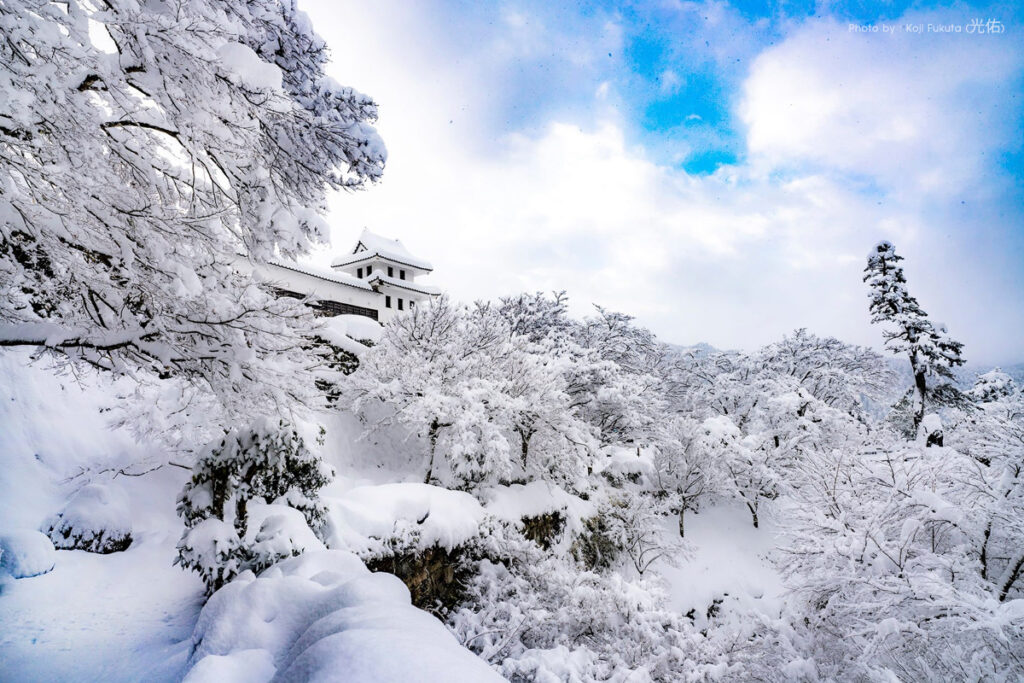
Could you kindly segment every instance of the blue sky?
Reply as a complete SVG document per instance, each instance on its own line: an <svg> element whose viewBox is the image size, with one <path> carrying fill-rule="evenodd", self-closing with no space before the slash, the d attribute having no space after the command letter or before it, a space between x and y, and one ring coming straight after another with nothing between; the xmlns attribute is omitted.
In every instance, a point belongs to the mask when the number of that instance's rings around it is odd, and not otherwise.
<svg viewBox="0 0 1024 683"><path fill-rule="evenodd" d="M567 289L581 315L595 302L630 313L669 341L751 349L799 326L876 346L881 335L869 325L860 273L866 253L878 239L891 239L905 256L911 288L928 310L966 344L969 359L987 363L1024 359L1024 153L1024 22L1017 4L665 2L333 2L300 1L332 48L334 78L373 96L381 106L380 128L391 156L381 185L332 200L333 250L346 248L362 226L395 236L436 264L434 280L460 299L490 298L527 289ZM995 34L967 30L976 21L998 20L1005 31ZM959 33L929 31L927 26L960 27Z"/></svg>

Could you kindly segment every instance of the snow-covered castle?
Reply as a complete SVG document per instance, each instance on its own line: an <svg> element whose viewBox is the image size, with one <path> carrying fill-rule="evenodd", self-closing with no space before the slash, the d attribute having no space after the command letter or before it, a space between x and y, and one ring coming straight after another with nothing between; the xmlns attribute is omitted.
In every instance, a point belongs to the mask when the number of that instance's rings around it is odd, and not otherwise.
<svg viewBox="0 0 1024 683"><path fill-rule="evenodd" d="M429 274L433 269L429 262L412 255L399 240L383 238L365 228L350 253L334 259L329 271L292 263L275 262L266 267L264 275L282 295L300 298L310 295L316 299L315 306L325 315L356 314L384 323L392 317L440 294L440 290L433 286L416 282L416 278Z"/></svg>

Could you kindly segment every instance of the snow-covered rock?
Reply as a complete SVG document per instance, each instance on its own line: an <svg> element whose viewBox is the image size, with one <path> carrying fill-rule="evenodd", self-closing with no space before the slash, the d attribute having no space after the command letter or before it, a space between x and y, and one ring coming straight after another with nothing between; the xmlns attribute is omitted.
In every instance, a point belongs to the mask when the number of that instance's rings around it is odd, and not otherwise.
<svg viewBox="0 0 1024 683"><path fill-rule="evenodd" d="M34 530L17 530L0 535L0 574L9 574L15 578L25 578L44 574L55 568L56 550L48 537L42 533Z"/></svg>
<svg viewBox="0 0 1024 683"><path fill-rule="evenodd" d="M544 481L535 481L524 485L496 486L482 491L486 513L499 520L514 525L519 523L525 518L534 518L554 513L561 515L565 519L570 533L579 533L583 527L583 521L597 514L597 507L592 501L588 501L567 492L559 486Z"/></svg>
<svg viewBox="0 0 1024 683"><path fill-rule="evenodd" d="M63 511L48 520L43 527L55 547L63 549L79 549L103 554L125 550L132 542L132 528L128 498L122 490L108 485L90 484L81 489L71 497Z"/></svg>
<svg viewBox="0 0 1024 683"><path fill-rule="evenodd" d="M501 681L485 662L467 651L436 618L411 606L407 589L394 575L370 573L356 556L347 551L329 550L309 553L280 562L257 577L248 571L215 593L203 608L193 636L195 649L185 681L192 683L259 683L267 681L373 682L388 681Z"/></svg>
<svg viewBox="0 0 1024 683"><path fill-rule="evenodd" d="M393 483L381 485L357 487L348 491L331 505L329 515L331 530L328 540L329 547L343 547L359 552L371 552L378 549L379 542L391 539L401 540L408 550L422 550L436 546L449 550L459 547L477 535L484 518L484 510L478 501L468 493L420 483Z"/></svg>
<svg viewBox="0 0 1024 683"><path fill-rule="evenodd" d="M374 320L365 316L345 314L324 319L324 326L338 333L346 335L354 340L367 340L375 343L380 340L384 329L381 324Z"/></svg>

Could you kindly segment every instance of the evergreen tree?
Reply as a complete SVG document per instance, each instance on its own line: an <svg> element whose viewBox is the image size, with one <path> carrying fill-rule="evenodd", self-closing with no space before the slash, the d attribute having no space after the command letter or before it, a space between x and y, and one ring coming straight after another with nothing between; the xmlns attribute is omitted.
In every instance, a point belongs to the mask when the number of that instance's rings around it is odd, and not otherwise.
<svg viewBox="0 0 1024 683"><path fill-rule="evenodd" d="M965 362L961 355L963 344L950 338L944 326L933 324L915 298L909 294L903 270L899 263L903 258L896 254L894 246L889 241L881 241L869 255L864 280L869 286L871 322L890 325L883 333L887 347L895 354L906 354L910 362L914 380L915 400L913 414L913 428L915 436L925 414L929 378L952 378L951 368L961 365Z"/></svg>
<svg viewBox="0 0 1024 683"><path fill-rule="evenodd" d="M312 531L319 534L325 522L326 510L317 493L333 479L333 470L308 449L296 430L283 421L263 418L246 429L233 430L207 447L197 458L192 478L185 486L178 500L177 510L187 526L178 545L179 557L175 562L200 573L211 593L245 569L261 570L279 559L302 552L288 539L283 543L267 543L267 531L280 532L281 520L268 517L259 529L250 529L250 505L253 501L284 506L298 512Z"/></svg>

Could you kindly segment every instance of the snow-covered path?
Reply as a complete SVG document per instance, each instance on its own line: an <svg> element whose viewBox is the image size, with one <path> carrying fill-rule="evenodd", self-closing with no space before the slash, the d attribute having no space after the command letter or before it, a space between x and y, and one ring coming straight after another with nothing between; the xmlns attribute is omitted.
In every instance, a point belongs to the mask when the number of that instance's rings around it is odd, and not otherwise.
<svg viewBox="0 0 1024 683"><path fill-rule="evenodd" d="M58 551L55 571L45 575L6 583L0 596L0 680L10 683L24 681L179 681L190 649L190 637L201 605L202 585L197 576L172 566L175 538L153 531L136 540L128 551L103 556L82 551Z"/></svg>
<svg viewBox="0 0 1024 683"><path fill-rule="evenodd" d="M163 468L141 478L118 478L115 483L128 493L134 542L126 551L104 555L78 551L57 551L55 570L42 576L8 581L0 587L0 681L6 683L34 681L162 682L180 680L191 645L191 635L202 604L203 585L198 576L173 565L180 528L173 501L188 473L176 468Z"/></svg>

